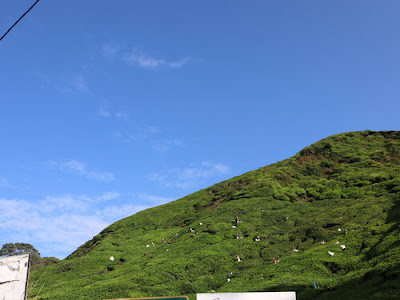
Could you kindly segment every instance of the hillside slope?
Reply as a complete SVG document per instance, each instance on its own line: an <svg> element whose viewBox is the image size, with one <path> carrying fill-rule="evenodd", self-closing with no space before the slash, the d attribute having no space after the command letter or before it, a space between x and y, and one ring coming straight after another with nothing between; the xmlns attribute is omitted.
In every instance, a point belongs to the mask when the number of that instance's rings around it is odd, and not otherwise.
<svg viewBox="0 0 400 300"><path fill-rule="evenodd" d="M194 300L196 293L205 292L296 291L299 299L396 299L400 293L400 210L400 131L380 132L366 131L340 134L322 140L302 150L293 157L220 183L168 204L146 210L112 224L60 263L32 273L30 295L32 299L98 299L149 296L188 295ZM110 261L110 256L115 256L115 261ZM340 245L345 245L345 250L340 249ZM327 251L334 252L332 257Z"/></svg>

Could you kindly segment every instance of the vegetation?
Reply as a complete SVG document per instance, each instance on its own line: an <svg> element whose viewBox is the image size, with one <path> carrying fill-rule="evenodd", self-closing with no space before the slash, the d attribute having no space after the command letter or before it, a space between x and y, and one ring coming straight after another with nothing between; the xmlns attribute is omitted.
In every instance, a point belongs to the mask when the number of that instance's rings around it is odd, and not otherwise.
<svg viewBox="0 0 400 300"><path fill-rule="evenodd" d="M293 157L225 181L168 204L146 210L111 225L59 263L31 273L30 299L105 299L109 298L187 295L194 300L196 293L211 292L296 291L298 299L397 299L400 292L400 131L377 132L365 131L340 134L324 139L302 150Z"/></svg>
<svg viewBox="0 0 400 300"><path fill-rule="evenodd" d="M2 248L0 250L0 256L8 256L17 255L28 254L41 257L39 252L35 247L30 244L24 243L5 243L7 244L3 244Z"/></svg>
<svg viewBox="0 0 400 300"><path fill-rule="evenodd" d="M30 244L26 243L5 243L0 250L0 256L8 256L28 254L30 255L30 262L34 269L37 269L41 267L57 263L60 261L58 258L52 257L41 257L39 251L35 247Z"/></svg>

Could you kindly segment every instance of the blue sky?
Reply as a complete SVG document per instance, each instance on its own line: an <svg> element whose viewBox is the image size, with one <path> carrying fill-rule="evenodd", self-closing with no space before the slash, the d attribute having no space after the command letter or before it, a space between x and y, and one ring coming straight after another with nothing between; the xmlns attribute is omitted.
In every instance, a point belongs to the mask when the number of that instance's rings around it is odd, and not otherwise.
<svg viewBox="0 0 400 300"><path fill-rule="evenodd" d="M64 257L111 223L144 209L169 202L226 179L292 156L304 147L330 135L357 130L399 130L400 94L400 1L390 1L166 1L42 0L0 44L0 137L1 141L0 172L0 243L15 242L31 243L45 256ZM34 1L2 0L0 4L0 29L2 34Z"/></svg>

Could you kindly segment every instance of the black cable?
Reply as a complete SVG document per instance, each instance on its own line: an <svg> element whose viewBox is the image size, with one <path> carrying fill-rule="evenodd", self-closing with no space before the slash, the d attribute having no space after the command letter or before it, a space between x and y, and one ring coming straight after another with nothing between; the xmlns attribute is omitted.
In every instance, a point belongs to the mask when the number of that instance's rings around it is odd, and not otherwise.
<svg viewBox="0 0 400 300"><path fill-rule="evenodd" d="M36 1L22 16L8 29L0 39L0 41L11 31L24 16L28 13L29 13L29 11L41 0L36 0Z"/></svg>

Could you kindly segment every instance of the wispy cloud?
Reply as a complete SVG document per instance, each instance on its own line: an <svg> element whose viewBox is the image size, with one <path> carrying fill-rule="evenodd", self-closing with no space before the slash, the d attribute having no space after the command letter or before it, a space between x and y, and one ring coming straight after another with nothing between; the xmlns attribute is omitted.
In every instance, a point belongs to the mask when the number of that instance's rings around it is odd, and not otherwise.
<svg viewBox="0 0 400 300"><path fill-rule="evenodd" d="M111 223L117 220L131 215L139 211L150 207L145 205L125 204L118 204L119 193L109 192L97 196L77 195L47 196L40 200L34 202L23 199L0 199L0 232L3 239L8 242L20 242L22 241L33 244L45 256L57 256L62 258L73 251L79 246L91 238ZM98 201L106 201L104 205L100 207ZM47 249L43 253L42 248Z"/></svg>
<svg viewBox="0 0 400 300"><path fill-rule="evenodd" d="M70 91L71 90L77 92L84 93L88 93L89 91L89 87L87 82L83 75L84 74L79 74L70 79L69 84Z"/></svg>
<svg viewBox="0 0 400 300"><path fill-rule="evenodd" d="M81 72L63 80L60 80L54 83L53 85L55 89L63 93L74 94L90 94L91 92L87 81L85 77Z"/></svg>
<svg viewBox="0 0 400 300"><path fill-rule="evenodd" d="M142 201L148 205L153 206L164 204L172 201L176 199L175 198L169 197L165 197L153 195L145 193L138 193L136 196L136 198Z"/></svg>
<svg viewBox="0 0 400 300"><path fill-rule="evenodd" d="M112 116L112 113L103 106L100 106L98 110L98 116L103 117L108 117Z"/></svg>
<svg viewBox="0 0 400 300"><path fill-rule="evenodd" d="M148 178L153 181L157 182L165 186L170 187L174 187L184 189L193 188L198 186L202 184L202 180L204 180L219 177L217 176L227 175L231 173L231 169L229 166L219 163L202 162L202 163L198 165L194 165L187 168L178 168L170 169L150 174Z"/></svg>
<svg viewBox="0 0 400 300"><path fill-rule="evenodd" d="M117 119L122 120L128 120L129 118L129 114L125 112L119 111L118 111L114 113L114 115Z"/></svg>
<svg viewBox="0 0 400 300"><path fill-rule="evenodd" d="M92 93L85 75L85 72L82 71L74 73L65 75L55 74L46 74L39 72L33 75L40 81L40 85L44 90L49 88L57 91L64 94L74 94L72 95L81 94L87 94L91 95Z"/></svg>
<svg viewBox="0 0 400 300"><path fill-rule="evenodd" d="M108 182L112 181L116 178L112 172L102 172L90 170L87 167L86 163L74 160L70 160L63 162L57 162L51 161L47 163L50 168L55 168L61 171L71 172L84 177L88 179L91 179L99 181Z"/></svg>
<svg viewBox="0 0 400 300"><path fill-rule="evenodd" d="M161 129L157 126L151 125L146 127L145 127L142 132L144 137L148 137L156 134L161 133Z"/></svg>
<svg viewBox="0 0 400 300"><path fill-rule="evenodd" d="M189 62L190 58L187 57L176 60L167 60L150 56L146 54L142 53L138 51L133 51L123 56L124 61L131 64L136 65L144 69L150 69L154 70L159 68L164 67L175 69L181 68Z"/></svg>
<svg viewBox="0 0 400 300"><path fill-rule="evenodd" d="M118 131L114 133L114 136L124 142L129 143L144 141L162 132L160 128L156 126L146 126L148 127L138 128L132 132L124 132Z"/></svg>
<svg viewBox="0 0 400 300"><path fill-rule="evenodd" d="M151 150L158 152L164 152L169 151L173 149L185 147L185 144L183 140L179 138L174 138L162 137L167 134L163 134L163 132L159 127L155 126L150 126L143 128L138 128L134 131L125 132L119 131L114 132L114 137L124 142L129 144L136 143L143 143L147 145Z"/></svg>
<svg viewBox="0 0 400 300"><path fill-rule="evenodd" d="M153 147L153 149L159 152L164 152L176 147L183 147L184 145L184 143L179 139L169 139L165 140L162 140L154 142Z"/></svg>
<svg viewBox="0 0 400 300"><path fill-rule="evenodd" d="M119 198L120 196L120 194L116 192L107 192L100 195L95 198L94 197L94 202L101 202L114 200Z"/></svg>
<svg viewBox="0 0 400 300"><path fill-rule="evenodd" d="M100 218L117 220L134 214L140 211L150 208L152 206L145 205L123 204L124 205L119 205L109 206L102 210L97 212L96 215Z"/></svg>
<svg viewBox="0 0 400 300"><path fill-rule="evenodd" d="M99 108L97 113L99 117L106 118L112 117L119 120L127 121L129 118L129 113L122 111L112 111L112 110L107 108L105 105L101 105Z"/></svg>
<svg viewBox="0 0 400 300"><path fill-rule="evenodd" d="M107 43L103 44L100 50L101 55L107 59L112 60L116 57L119 52L120 52L121 48L118 44L112 43Z"/></svg>
<svg viewBox="0 0 400 300"><path fill-rule="evenodd" d="M155 70L160 68L179 69L183 67L191 61L191 58L187 57L180 58L174 60L156 57L148 54L144 52L137 49L132 50L128 51L116 43L107 42L102 45L100 49L100 53L106 60L113 61L118 60L129 64L134 65L147 70Z"/></svg>
<svg viewBox="0 0 400 300"><path fill-rule="evenodd" d="M180 60L166 62L167 66L171 67L169 68L174 68L178 69L182 67L188 63L189 61L190 63L190 58L186 57L185 58L179 59Z"/></svg>

